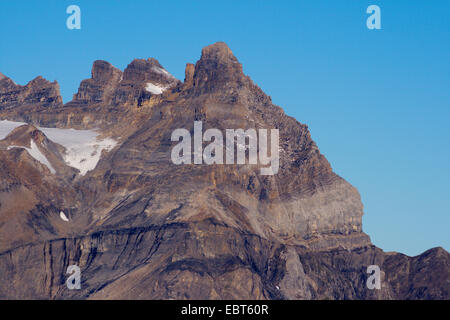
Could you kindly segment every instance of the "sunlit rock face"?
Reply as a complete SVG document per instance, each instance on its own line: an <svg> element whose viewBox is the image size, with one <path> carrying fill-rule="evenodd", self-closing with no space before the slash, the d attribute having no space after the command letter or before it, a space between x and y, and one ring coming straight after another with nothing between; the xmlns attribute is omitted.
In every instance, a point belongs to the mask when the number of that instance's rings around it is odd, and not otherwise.
<svg viewBox="0 0 450 320"><path fill-rule="evenodd" d="M288 116L243 72L242 66L226 44L219 42L204 48L198 63L186 65L184 82L177 80L153 58L133 60L123 72L104 61L94 61L91 78L83 81L71 102L50 107L40 103L16 103L12 109L10 99L0 104L0 133L7 131L0 142L0 282L8 281L9 286L0 286L0 298L159 299L448 299L448 276L449 254L442 248L432 249L417 257L408 257L398 253L386 253L372 245L362 228L363 207L358 191L335 173L311 137L307 126ZM183 128L193 134L195 122L201 122L204 129L278 129L279 171L273 175L261 175L262 164L174 164L170 153L176 143L170 138L175 129ZM68 290L65 284L67 266L75 264L81 268L83 281L81 290ZM368 265L378 265L382 271L381 290L369 290L366 285ZM10 78L0 78L0 99L11 96L17 88ZM47 161L33 155L34 145ZM11 121L29 122L14 126Z"/></svg>

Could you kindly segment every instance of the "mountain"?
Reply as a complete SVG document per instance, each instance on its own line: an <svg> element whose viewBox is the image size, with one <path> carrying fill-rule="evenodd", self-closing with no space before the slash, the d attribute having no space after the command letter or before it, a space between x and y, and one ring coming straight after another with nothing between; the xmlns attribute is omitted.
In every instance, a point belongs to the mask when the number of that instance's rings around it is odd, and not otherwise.
<svg viewBox="0 0 450 320"><path fill-rule="evenodd" d="M441 248L432 249L416 257L384 252L372 244L362 228L363 207L358 191L335 173L312 139L307 126L288 116L243 72L242 66L225 43L219 42L204 48L196 64L187 63L184 82L176 79L154 59L133 60L123 72L104 61L94 61L91 79L83 80L71 102L49 106L48 101L60 101L59 91L48 90L49 82L40 79L34 86L41 85L40 99L31 98L7 77L0 80L0 131L16 126L0 143L0 271L0 298L74 299L449 299L449 253ZM195 137L200 122L204 133L211 128L220 131L257 128L260 140L262 129L277 129L279 162L273 175L267 173L267 166L261 162L236 164L173 164L172 151L176 143L172 134L181 128ZM65 284L68 265L80 266L82 274L81 290L69 290ZM367 269L372 264L381 268L381 289L369 290L366 285ZM38 149L43 157L33 157Z"/></svg>

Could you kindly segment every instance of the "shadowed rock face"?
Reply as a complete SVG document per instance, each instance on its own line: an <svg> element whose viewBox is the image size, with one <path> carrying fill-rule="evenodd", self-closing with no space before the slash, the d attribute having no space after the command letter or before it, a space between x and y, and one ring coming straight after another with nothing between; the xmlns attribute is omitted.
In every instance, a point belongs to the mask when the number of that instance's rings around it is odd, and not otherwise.
<svg viewBox="0 0 450 320"><path fill-rule="evenodd" d="M39 171L39 164L28 159L24 163L39 181L31 183L13 165L19 150L0 150L3 165L0 174L6 182L0 195L0 221L9 227L0 228L0 284L0 298L181 299L448 299L449 255L443 248L433 249L417 257L385 253L371 244L369 238L362 230L363 208L358 191L335 173L312 139L306 126L289 117L242 72L242 67L225 43L217 43L203 49L200 60L195 64L187 64L184 84L170 76L155 59L135 60L122 72L103 60L94 62L91 79L83 80L73 101L56 109L48 110L39 106L27 113L29 122L64 127L101 128L104 135L120 137L117 147L103 155L96 168L84 176L74 176L62 171L54 175ZM202 121L204 128L231 129L266 128L279 130L280 171L274 176L260 176L261 165L174 165L171 160L171 133L179 127L193 132L194 121ZM68 290L65 285L67 266L77 264L82 270L82 290ZM370 290L366 288L367 266L376 264L382 269L382 290ZM21 196L22 189L31 200L25 207L8 204L14 209L3 210L5 199ZM9 119L22 119L26 106L0 114ZM17 129L2 143L36 129L25 126ZM148 83L166 88L160 95L145 91ZM57 216L62 208L71 219L63 223ZM18 229L11 221L18 218L27 228ZM59 190L65 190L51 200L48 195ZM11 234L20 229L26 236L16 237Z"/></svg>

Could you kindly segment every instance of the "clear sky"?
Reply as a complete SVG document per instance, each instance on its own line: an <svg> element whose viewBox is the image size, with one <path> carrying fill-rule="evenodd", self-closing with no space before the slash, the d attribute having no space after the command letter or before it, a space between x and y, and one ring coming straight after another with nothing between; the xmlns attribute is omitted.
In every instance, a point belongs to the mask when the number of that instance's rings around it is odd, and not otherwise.
<svg viewBox="0 0 450 320"><path fill-rule="evenodd" d="M406 0L384 1L374 0L240 1L139 1L99 0L9 1L1 0L0 5L0 71L20 84L25 84L38 75L59 82L64 103L70 100L82 79L89 78L92 62L97 59L106 60L123 70L132 59L154 57L173 75L183 81L185 63L198 61L202 47L217 41L225 41L243 65L245 71L287 114L308 125L313 138L336 172L359 189L365 209L362 229L371 236L373 243L386 251L400 251L412 256L432 247L441 246L450 250L450 142L450 0L416 1ZM369 30L366 26L366 8L373 3L381 8L381 30ZM81 7L81 30L70 30L66 28L67 8L71 3Z"/></svg>

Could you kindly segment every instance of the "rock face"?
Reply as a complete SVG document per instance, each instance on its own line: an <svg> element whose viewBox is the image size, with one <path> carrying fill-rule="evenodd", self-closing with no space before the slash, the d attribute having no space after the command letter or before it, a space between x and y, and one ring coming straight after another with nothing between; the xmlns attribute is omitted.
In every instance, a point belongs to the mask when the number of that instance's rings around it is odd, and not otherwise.
<svg viewBox="0 0 450 320"><path fill-rule="evenodd" d="M30 105L40 106L46 108L56 108L62 106L62 99L59 92L59 86L56 81L50 82L39 76L34 79L24 86L17 85L10 79L2 74L0 77L0 110L11 109L19 106L22 107Z"/></svg>
<svg viewBox="0 0 450 320"><path fill-rule="evenodd" d="M126 68L123 75L123 80L115 94L114 100L114 104L119 105L130 103L133 104L137 103L140 107L145 100L149 100L151 96L160 94L160 92L149 89L148 86L150 83L150 88L161 88L162 91L175 86L180 82L166 71L155 58L151 58L147 60L139 59L133 60Z"/></svg>
<svg viewBox="0 0 450 320"><path fill-rule="evenodd" d="M94 62L91 79L83 80L72 102L54 109L35 108L26 119L35 125L100 127L104 135L120 137L118 146L103 155L95 169L82 176L66 170L63 162L55 174L45 171L40 163L27 158L19 148L1 150L1 144L10 146L13 140L25 146L30 136L42 136L31 126L20 127L0 143L2 189L0 196L0 298L63 299L67 298L118 299L437 299L449 299L449 254L442 248L433 249L417 257L385 253L371 244L369 238L362 230L363 208L358 191L335 173L312 139L307 127L288 116L243 73L241 65L225 43L217 43L203 49L200 60L195 64L187 64L184 83L172 78L155 59L135 60L122 72L103 60ZM191 164L175 165L171 160L171 151L176 142L171 141L171 133L180 127L194 133L194 121L202 121L203 129L216 128L223 132L227 129L270 128L279 130L279 172L274 175L260 175L262 164ZM65 285L67 266L77 264L82 270L82 289L69 291ZM369 290L366 285L368 265L378 265L382 271L381 290ZM10 120L22 119L26 106L19 106L13 111L0 114ZM9 200L24 195L31 200L21 207ZM21 175L16 163L22 163L34 174ZM67 214L69 222L57 217L61 210ZM13 234L22 230L26 236L18 237Z"/></svg>
<svg viewBox="0 0 450 320"><path fill-rule="evenodd" d="M122 72L114 67L109 62L98 60L94 62L92 69L92 77L81 82L78 92L71 103L86 104L86 105L99 103L110 103L113 97L114 92L122 78Z"/></svg>

